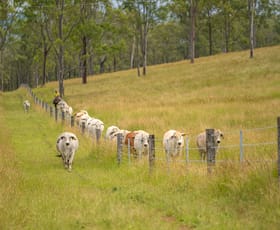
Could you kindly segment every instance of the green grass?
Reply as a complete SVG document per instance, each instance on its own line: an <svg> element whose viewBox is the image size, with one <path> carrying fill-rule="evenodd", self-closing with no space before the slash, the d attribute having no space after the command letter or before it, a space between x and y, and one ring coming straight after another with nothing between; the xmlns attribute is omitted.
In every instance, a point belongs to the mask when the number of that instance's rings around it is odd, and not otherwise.
<svg viewBox="0 0 280 230"><path fill-rule="evenodd" d="M280 222L280 199L276 167L277 151L277 144L244 147L245 162L241 165L234 160L239 160L239 129L244 131L244 143L276 142L276 119L279 115L280 97L279 89L280 81L280 46L255 50L255 59L249 59L247 51L197 59L193 66L187 62L181 62L149 67L147 77L137 78L135 70L125 71L90 77L87 85L82 85L80 79L76 79L65 81L65 99L75 110L86 109L91 115L104 121L106 127L113 124L129 130L143 129L156 135L156 166L150 175L147 162L127 162L127 158L123 155L123 163L118 167L116 157L116 149L102 141L98 147L76 129L56 122L38 106L32 102L30 113L25 114L22 107L23 99L32 99L25 89L0 94L0 157L0 217L1 229L245 229L278 229ZM206 128L221 128L226 133L222 146L238 145L233 148L222 148L216 158L228 160L217 164L212 175L207 175L206 165L202 163L193 163L173 162L168 166L165 162L161 144L162 134L170 128L182 130L189 134L190 147L195 147L195 136ZM57 136L66 129L76 133L80 141L80 147L75 157L72 173L67 172L56 154L55 144ZM48 83L45 87L33 89L36 95L50 103L57 83ZM198 159L197 151L191 149L190 154L191 159ZM261 164L250 161L256 159L261 160ZM273 127L265 129L254 129L260 127Z"/></svg>

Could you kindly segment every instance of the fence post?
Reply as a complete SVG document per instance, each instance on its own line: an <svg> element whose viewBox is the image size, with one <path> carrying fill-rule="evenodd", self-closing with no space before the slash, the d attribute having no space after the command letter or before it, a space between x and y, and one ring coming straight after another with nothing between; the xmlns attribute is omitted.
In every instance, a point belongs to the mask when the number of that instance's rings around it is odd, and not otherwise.
<svg viewBox="0 0 280 230"><path fill-rule="evenodd" d="M45 103L45 111L48 112L48 103Z"/></svg>
<svg viewBox="0 0 280 230"><path fill-rule="evenodd" d="M55 120L57 123L58 117L58 110L55 106Z"/></svg>
<svg viewBox="0 0 280 230"><path fill-rule="evenodd" d="M215 164L215 155L216 151L214 145L214 129L206 129L206 145L207 163L207 170L210 175L212 172L212 166L216 165Z"/></svg>
<svg viewBox="0 0 280 230"><path fill-rule="evenodd" d="M65 120L65 112L63 111L61 111L61 119L63 123Z"/></svg>
<svg viewBox="0 0 280 230"><path fill-rule="evenodd" d="M152 133L152 135L149 135L149 172L151 173L153 169L154 165L155 157L155 137Z"/></svg>
<svg viewBox="0 0 280 230"><path fill-rule="evenodd" d="M98 144L101 137L101 130L100 129L96 129L96 141Z"/></svg>
<svg viewBox="0 0 280 230"><path fill-rule="evenodd" d="M123 137L121 133L118 133L117 136L117 162L119 166L121 162L122 152L122 139Z"/></svg>
<svg viewBox="0 0 280 230"><path fill-rule="evenodd" d="M50 117L54 116L53 115L53 108L54 107L50 106Z"/></svg>
<svg viewBox="0 0 280 230"><path fill-rule="evenodd" d="M127 138L128 144L127 142L128 156L128 163L130 164L131 155L130 146L130 138Z"/></svg>
<svg viewBox="0 0 280 230"><path fill-rule="evenodd" d="M74 128L74 117L75 116L71 115L71 124L70 122L72 128L73 126Z"/></svg>
<svg viewBox="0 0 280 230"><path fill-rule="evenodd" d="M85 123L83 121L81 128L82 134L85 134Z"/></svg>
<svg viewBox="0 0 280 230"><path fill-rule="evenodd" d="M186 163L189 163L189 139L187 136L185 140L186 142Z"/></svg>
<svg viewBox="0 0 280 230"><path fill-rule="evenodd" d="M280 117L278 117L277 119L277 123L278 139L278 176L279 186L280 184Z"/></svg>
<svg viewBox="0 0 280 230"><path fill-rule="evenodd" d="M241 129L240 131L240 163L244 162L243 161L243 133Z"/></svg>

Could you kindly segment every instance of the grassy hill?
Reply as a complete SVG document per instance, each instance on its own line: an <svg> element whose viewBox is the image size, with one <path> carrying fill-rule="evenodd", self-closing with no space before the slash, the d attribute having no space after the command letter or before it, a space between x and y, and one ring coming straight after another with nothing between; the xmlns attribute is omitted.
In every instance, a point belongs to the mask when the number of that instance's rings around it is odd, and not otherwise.
<svg viewBox="0 0 280 230"><path fill-rule="evenodd" d="M22 88L14 92L0 93L0 154L1 158L0 165L0 222L3 229L196 229L278 229L280 213L280 199L276 167L277 153L277 144L276 119L279 115L280 99L280 46L255 50L255 59L248 59L249 52L239 52L196 59L194 65L186 61L149 67L147 76L138 78L135 70L125 71L89 77L88 84L82 86L80 78L65 81L65 99L75 110L86 109L90 115L104 121L106 128L111 125L117 125L121 128L131 130L142 129L154 134L156 138L156 163L153 173L149 173L147 162L132 160L129 164L125 155L121 166L116 165L116 148L102 141L99 146L93 143L76 129L56 122L38 106L33 103L30 113L25 114L22 107L23 99L32 99L26 89ZM224 131L225 137L217 159L224 162L217 163L214 174L207 176L205 163L193 161L187 165L183 157L176 162L166 164L161 144L163 133L169 129L177 129L187 133L190 141L190 160L200 159L194 145L196 135L207 128L218 128ZM75 132L80 140L80 147L75 157L73 170L70 174L62 166L61 159L56 157L55 141L60 132L67 130ZM58 84L53 82L42 88L32 89L38 97L51 104L53 93ZM244 135L244 164L239 164L239 134L241 129Z"/></svg>

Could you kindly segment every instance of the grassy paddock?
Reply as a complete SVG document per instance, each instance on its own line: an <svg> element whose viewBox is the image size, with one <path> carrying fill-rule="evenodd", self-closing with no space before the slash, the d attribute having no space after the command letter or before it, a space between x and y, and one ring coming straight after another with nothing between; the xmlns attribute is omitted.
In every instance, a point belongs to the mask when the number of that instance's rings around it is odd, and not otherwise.
<svg viewBox="0 0 280 230"><path fill-rule="evenodd" d="M119 167L116 162L116 148L103 142L97 146L77 130L53 121L47 113L33 103L29 114L25 114L22 107L23 100L30 97L25 89L20 89L14 92L0 94L0 139L1 147L0 176L1 180L0 191L0 221L2 229L172 229L278 229L280 214L279 188L277 183L276 160L277 144L244 146L244 162L239 164L239 130L244 130L244 144L255 144L276 141L276 118L279 114L280 96L279 89L280 77L280 46L255 50L255 59L248 59L248 52L240 52L197 59L194 65L184 62L149 67L147 77L136 78L136 70L125 71L91 77L87 85L80 85L81 79L65 81L65 100L76 110L87 109L91 115L104 121L106 127L114 124L128 130L143 129L156 135L156 154L157 160L152 174L149 173L147 162L131 159L130 164L125 154ZM185 164L183 157L177 161L166 164L161 144L162 134L169 129L178 129L188 133L190 140L190 158L196 160L198 155L195 145L195 136L206 128L221 128L225 133L225 139L221 147L235 146L231 148L221 148L217 159L226 161L218 162L211 176L207 175L206 165L200 162ZM64 170L61 159L56 156L55 142L59 133L66 130L74 131L78 136L81 145L75 157L72 173ZM43 88L34 89L35 95L50 103L57 83L49 83ZM267 127L261 130L254 128Z"/></svg>

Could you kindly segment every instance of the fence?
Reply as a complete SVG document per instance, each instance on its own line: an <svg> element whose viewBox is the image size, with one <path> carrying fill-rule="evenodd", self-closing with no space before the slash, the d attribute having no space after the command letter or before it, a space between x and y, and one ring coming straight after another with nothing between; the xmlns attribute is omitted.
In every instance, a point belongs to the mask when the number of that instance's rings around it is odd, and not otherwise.
<svg viewBox="0 0 280 230"><path fill-rule="evenodd" d="M213 129L206 129L207 162L207 170L210 174L213 166L218 162L230 161L231 162L271 162L273 163L277 161L279 182L280 184L280 117L277 118L277 126L272 126L250 129L245 129L237 131L228 131L224 132L227 144L222 144L219 148L219 153L218 155L213 143ZM162 145L162 138L156 138L155 135L150 135L149 140L149 155L147 159L149 163L149 170L152 171L155 164L155 162L166 162L169 169L171 163L170 158L165 156L165 152ZM68 116L61 111L59 111L52 105L50 105L37 97L27 85L26 87L35 103L42 107L48 113L49 111L50 117L54 118L57 122L60 121L73 127L75 126L74 116ZM188 164L203 161L199 158L198 149L194 143L190 144L191 137L189 136L185 138L185 146L182 157L172 160L173 163L181 163ZM118 134L116 151L117 153L117 160L118 166L126 160L127 160L128 164L132 161L131 156L131 150L130 145L124 146L120 136ZM97 130L95 135L96 139L97 144L101 137L101 131ZM79 127L81 133L85 133L85 126ZM275 133L277 130L278 139L274 141L270 138L275 138ZM264 137L269 139L267 142L258 142L264 139ZM127 156L123 153L126 146ZM254 142L250 142L250 137L256 141ZM277 154L278 160L275 159ZM250 151L246 150L250 147ZM220 158L217 160L217 155Z"/></svg>

